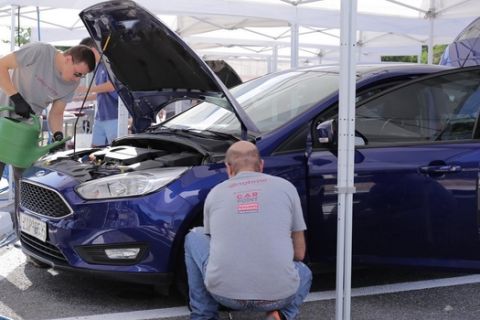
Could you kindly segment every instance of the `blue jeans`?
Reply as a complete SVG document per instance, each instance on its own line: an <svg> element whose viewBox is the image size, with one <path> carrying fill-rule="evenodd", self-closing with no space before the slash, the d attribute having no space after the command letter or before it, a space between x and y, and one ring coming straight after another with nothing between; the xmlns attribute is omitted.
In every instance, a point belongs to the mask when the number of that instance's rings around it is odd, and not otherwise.
<svg viewBox="0 0 480 320"><path fill-rule="evenodd" d="M309 292L313 275L307 266L301 262L295 262L295 266L298 271L300 278L300 284L297 292L293 295L285 299L271 301L255 300L242 300L232 299L211 294L206 288L204 282L205 274L209 256L210 238L204 234L204 230L201 226L191 230L187 235L185 239L185 261L187 270L188 278L191 313L191 319L198 320L207 320L218 319L218 308L219 304L235 310L265 311L280 310L288 320L295 319L299 312L299 308L305 298Z"/></svg>
<svg viewBox="0 0 480 320"><path fill-rule="evenodd" d="M118 127L118 119L114 119L112 120L95 120L93 127L92 140L92 146L103 146L110 145L113 140L117 137Z"/></svg>

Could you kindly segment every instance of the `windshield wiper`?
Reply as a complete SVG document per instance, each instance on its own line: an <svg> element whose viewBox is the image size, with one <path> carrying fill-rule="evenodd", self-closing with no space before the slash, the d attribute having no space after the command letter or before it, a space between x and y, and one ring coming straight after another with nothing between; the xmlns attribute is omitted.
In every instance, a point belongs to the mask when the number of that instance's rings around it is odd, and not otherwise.
<svg viewBox="0 0 480 320"><path fill-rule="evenodd" d="M182 133L191 135L204 138L213 136L221 139L225 139L237 141L241 140L235 135L206 129L184 128L174 128L168 127L162 124L158 124L148 128L145 132L156 133L166 132L171 133Z"/></svg>
<svg viewBox="0 0 480 320"><path fill-rule="evenodd" d="M154 132L158 130L159 129L161 130L172 131L172 129L160 123L160 124L153 125L144 130L146 131L144 132Z"/></svg>
<svg viewBox="0 0 480 320"><path fill-rule="evenodd" d="M200 130L206 132L207 132L216 136L223 139L228 139L237 141L241 140L239 138L232 134L230 134L222 132L215 131L207 129L203 129L205 130Z"/></svg>
<svg viewBox="0 0 480 320"><path fill-rule="evenodd" d="M181 132L186 133L200 137L204 138L207 137L211 137L213 136L217 138L237 141L241 140L239 138L232 134L225 133L211 130L207 129L184 128L182 129L176 129Z"/></svg>

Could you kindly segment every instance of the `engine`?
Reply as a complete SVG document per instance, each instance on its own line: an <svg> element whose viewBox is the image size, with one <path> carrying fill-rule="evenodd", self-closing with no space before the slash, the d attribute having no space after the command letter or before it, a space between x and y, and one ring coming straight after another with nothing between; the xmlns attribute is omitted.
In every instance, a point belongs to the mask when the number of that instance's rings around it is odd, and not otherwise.
<svg viewBox="0 0 480 320"><path fill-rule="evenodd" d="M43 161L41 165L60 172L70 175L82 182L106 176L134 171L146 170L154 168L181 166L192 166L201 164L206 157L200 153L188 148L171 150L148 148L126 145L122 145L96 150L83 150L72 155L71 151L68 156L60 156L52 161Z"/></svg>

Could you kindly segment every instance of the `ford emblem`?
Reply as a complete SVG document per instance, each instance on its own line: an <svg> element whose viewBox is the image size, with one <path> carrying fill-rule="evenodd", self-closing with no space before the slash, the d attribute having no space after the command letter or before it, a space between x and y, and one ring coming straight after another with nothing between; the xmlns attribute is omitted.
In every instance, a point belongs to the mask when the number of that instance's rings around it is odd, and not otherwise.
<svg viewBox="0 0 480 320"><path fill-rule="evenodd" d="M36 172L35 175L37 177L41 177L45 175L46 173L46 171L44 170L40 170Z"/></svg>

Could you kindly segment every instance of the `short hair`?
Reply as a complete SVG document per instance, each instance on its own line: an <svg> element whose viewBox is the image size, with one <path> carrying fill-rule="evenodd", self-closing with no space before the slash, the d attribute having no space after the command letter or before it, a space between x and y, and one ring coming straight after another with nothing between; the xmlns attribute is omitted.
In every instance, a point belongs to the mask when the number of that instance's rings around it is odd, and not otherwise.
<svg viewBox="0 0 480 320"><path fill-rule="evenodd" d="M84 45L79 45L69 48L66 52L65 50L64 55L68 55L72 56L74 63L80 63L84 62L88 66L89 70L89 72L92 72L95 68L95 56L93 52L88 46Z"/></svg>
<svg viewBox="0 0 480 320"><path fill-rule="evenodd" d="M252 143L245 141L241 141L235 143L227 150L225 158L225 162L231 167L234 174L236 174L241 171L246 171L244 170L259 172L261 171L261 158L258 150L256 146Z"/></svg>
<svg viewBox="0 0 480 320"><path fill-rule="evenodd" d="M90 37L85 37L87 38L82 39L79 44L82 45L83 45L87 46L91 48L96 48L96 44L94 40Z"/></svg>

